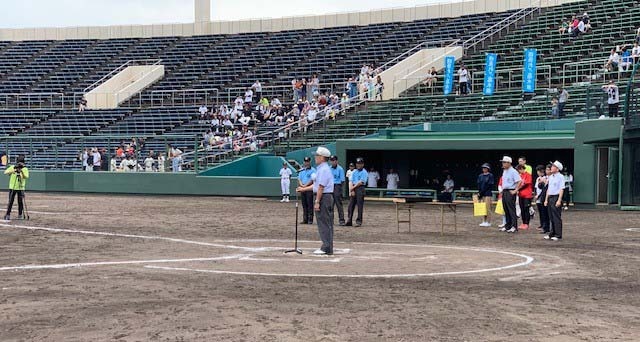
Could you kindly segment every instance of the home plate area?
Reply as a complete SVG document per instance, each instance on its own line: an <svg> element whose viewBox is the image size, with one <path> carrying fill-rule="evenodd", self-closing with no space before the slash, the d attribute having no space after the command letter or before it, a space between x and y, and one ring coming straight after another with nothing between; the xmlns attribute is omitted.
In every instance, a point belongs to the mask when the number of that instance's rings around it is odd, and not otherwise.
<svg viewBox="0 0 640 342"><path fill-rule="evenodd" d="M303 254L284 254L287 245L286 241L244 240L246 241L228 241L235 246L244 245L249 253L228 254L228 258L213 261L191 262L186 265L147 265L146 268L174 271L269 276L302 277L390 278L395 277L416 277L469 274L500 271L529 265L533 260L530 256L515 253L484 249L429 245L366 243L336 243L334 256L316 256L311 253L317 248L318 242L305 241L300 243Z"/></svg>

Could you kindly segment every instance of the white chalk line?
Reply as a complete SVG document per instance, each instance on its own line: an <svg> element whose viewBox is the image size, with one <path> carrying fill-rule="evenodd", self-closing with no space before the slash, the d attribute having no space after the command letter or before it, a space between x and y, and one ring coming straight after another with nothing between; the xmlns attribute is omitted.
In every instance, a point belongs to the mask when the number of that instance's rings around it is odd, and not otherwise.
<svg viewBox="0 0 640 342"><path fill-rule="evenodd" d="M7 267L0 267L0 271L25 270L56 269L74 268L96 266L130 265L133 264L154 264L173 263L192 262L215 261L234 259L239 259L247 255L228 255L226 256L207 258L170 259L148 260L126 261L115 261L97 262L75 263L60 264L40 265L13 266Z"/></svg>
<svg viewBox="0 0 640 342"><path fill-rule="evenodd" d="M253 252L259 252L283 249L278 247L261 247L257 248L213 243L202 242L189 240L165 237L128 234L115 233L69 229L40 227L19 225L13 225L2 223L0 223L0 226L11 228L36 231L45 231L57 233L82 234L89 235L130 238L149 240L157 240L174 242L179 243L230 249L238 249Z"/></svg>
<svg viewBox="0 0 640 342"><path fill-rule="evenodd" d="M627 228L626 231L636 232L640 232L640 228Z"/></svg>
<svg viewBox="0 0 640 342"><path fill-rule="evenodd" d="M511 252L489 249L455 246L378 243L351 242L355 245L370 245L404 247L435 248L464 250L488 253L495 253L514 256L524 259L524 262L499 267L462 271L406 274L357 274L353 275L327 274L285 274L254 272L223 271L165 267L157 266L145 266L145 268L222 274L267 276L288 277L310 277L333 278L339 277L354 278L401 278L472 274L499 271L526 266L533 262L534 258L527 255ZM79 234L166 241L188 244L222 248L237 249L256 252L282 250L282 247L262 247L256 248L203 242L165 237L115 233L81 230L27 226L12 225L0 223L0 226L11 228L60 233ZM34 265L3 267L0 270L63 268L91 266L100 266L126 264L138 264L155 263L152 261L124 261L47 265ZM168 259L163 263L197 261L211 261L213 260L201 260L210 258L198 258L201 259ZM231 255L220 258L231 259L238 259L244 257L250 257L254 255ZM262 241L283 242L280 240L233 240L237 242L258 242ZM351 252L350 248L344 250ZM313 242L311 241L299 241L303 242Z"/></svg>

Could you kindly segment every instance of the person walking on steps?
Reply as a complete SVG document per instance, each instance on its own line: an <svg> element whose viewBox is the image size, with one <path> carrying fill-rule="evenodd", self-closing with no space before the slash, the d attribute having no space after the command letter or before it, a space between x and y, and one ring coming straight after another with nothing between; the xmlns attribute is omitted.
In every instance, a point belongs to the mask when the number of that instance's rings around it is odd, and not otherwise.
<svg viewBox="0 0 640 342"><path fill-rule="evenodd" d="M345 173L344 169L340 166L338 161L338 157L334 155L330 157L331 165L331 171L333 175L334 183L334 189L333 193L334 203L337 209L339 220L339 225L343 227L346 223L345 220L342 200L343 192L343 186L345 182Z"/></svg>
<svg viewBox="0 0 640 342"><path fill-rule="evenodd" d="M319 234L322 244L320 249L314 251L313 255L333 255L333 236L334 230L333 223L334 219L333 208L334 179L328 163L330 156L330 151L324 147L319 147L314 154L317 167L313 183L305 187L299 187L296 191L305 193L309 192L313 194L313 210L317 215L316 220Z"/></svg>
<svg viewBox="0 0 640 342"><path fill-rule="evenodd" d="M23 155L19 155L15 165L8 167L4 172L5 175L10 175L9 188L9 200L6 213L3 220L9 221L16 195L18 198L18 216L20 220L24 218L23 210L24 212L24 192L26 188L26 183L29 176L29 171L25 164L25 158Z"/></svg>
<svg viewBox="0 0 640 342"><path fill-rule="evenodd" d="M365 193L365 189L368 179L368 174L364 167L364 158L357 158L356 163L356 169L352 172L349 185L349 192L350 200L348 208L348 218L345 226L353 226L353 215L357 205L358 214L356 218L355 227L361 227L363 220L363 210Z"/></svg>
<svg viewBox="0 0 640 342"><path fill-rule="evenodd" d="M311 157L305 157L303 166L302 170L298 174L298 189L308 189L308 187L313 184L313 176L316 172L315 168L311 167ZM303 211L303 219L302 224L313 224L313 192L311 188L310 190L298 191L300 193Z"/></svg>
<svg viewBox="0 0 640 342"><path fill-rule="evenodd" d="M284 162L282 167L279 172L281 179L281 184L282 198L280 202L288 202L290 201L289 196L290 198L290 180L292 173L292 171L290 170L287 162Z"/></svg>

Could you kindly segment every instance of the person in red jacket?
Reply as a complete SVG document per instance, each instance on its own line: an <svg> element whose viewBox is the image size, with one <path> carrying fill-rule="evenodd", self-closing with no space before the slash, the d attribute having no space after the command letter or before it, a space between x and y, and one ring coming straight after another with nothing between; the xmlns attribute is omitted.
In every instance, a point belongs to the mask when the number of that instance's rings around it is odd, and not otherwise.
<svg viewBox="0 0 640 342"><path fill-rule="evenodd" d="M533 196L533 184L532 175L528 173L524 165L517 165L516 170L520 173L521 181L518 190L519 203L521 211L522 221L523 223L517 228L525 230L529 228L530 218L531 218L530 209L531 203Z"/></svg>

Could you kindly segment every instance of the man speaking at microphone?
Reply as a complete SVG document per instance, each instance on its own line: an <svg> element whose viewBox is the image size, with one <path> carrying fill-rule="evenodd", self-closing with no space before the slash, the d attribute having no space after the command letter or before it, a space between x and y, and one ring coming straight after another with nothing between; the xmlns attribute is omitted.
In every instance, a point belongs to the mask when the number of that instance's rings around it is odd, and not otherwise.
<svg viewBox="0 0 640 342"><path fill-rule="evenodd" d="M328 161L331 155L330 151L324 147L319 147L315 153L316 172L312 177L314 181L313 184L305 187L298 187L297 192L303 192L313 190L314 196L314 204L313 209L316 214L316 219L319 235L322 242L321 248L315 251L314 255L333 255L333 234L334 230L333 223L334 219L333 208L334 177L328 164Z"/></svg>

